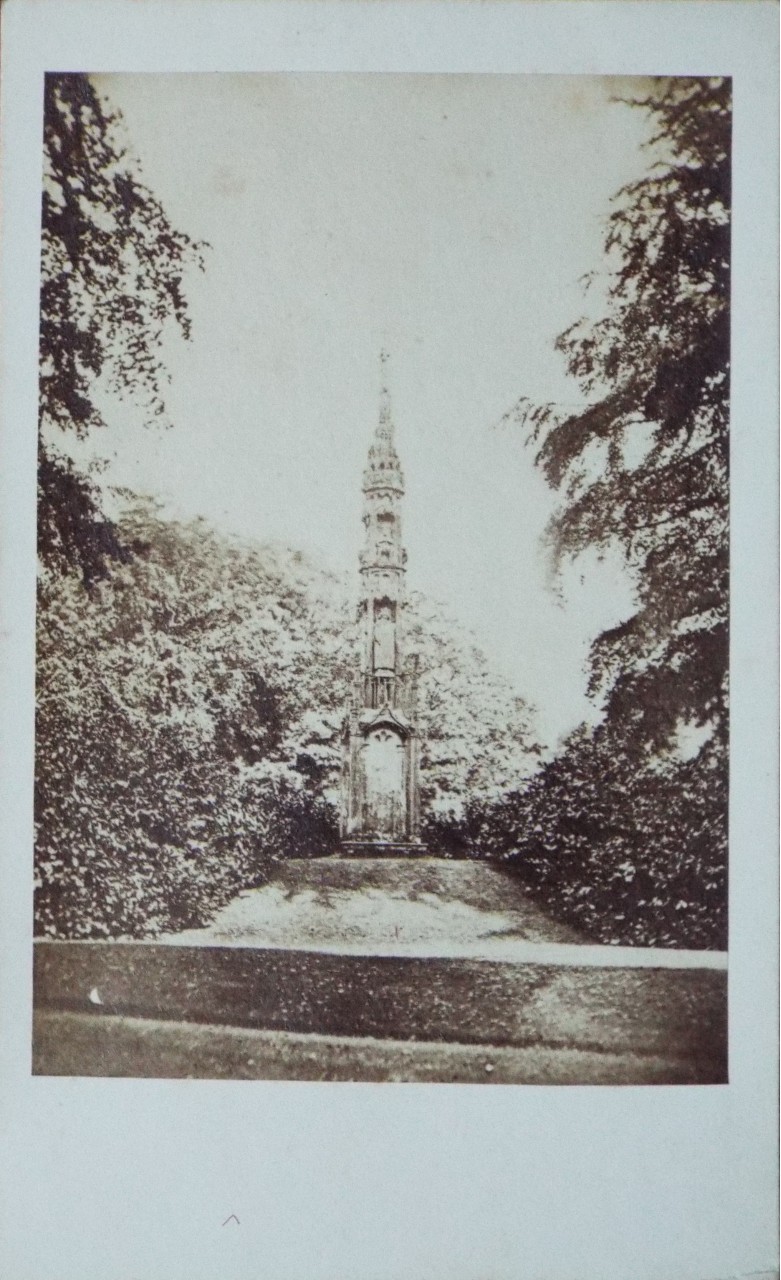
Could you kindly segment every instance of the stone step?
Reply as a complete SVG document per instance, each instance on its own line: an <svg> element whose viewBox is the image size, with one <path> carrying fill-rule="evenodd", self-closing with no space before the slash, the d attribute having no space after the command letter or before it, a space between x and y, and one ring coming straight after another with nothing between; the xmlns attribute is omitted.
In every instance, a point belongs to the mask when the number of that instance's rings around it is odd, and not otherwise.
<svg viewBox="0 0 781 1280"><path fill-rule="evenodd" d="M355 839L342 841L340 852L342 857L369 859L397 859L424 858L428 856L427 846L418 841L370 840Z"/></svg>

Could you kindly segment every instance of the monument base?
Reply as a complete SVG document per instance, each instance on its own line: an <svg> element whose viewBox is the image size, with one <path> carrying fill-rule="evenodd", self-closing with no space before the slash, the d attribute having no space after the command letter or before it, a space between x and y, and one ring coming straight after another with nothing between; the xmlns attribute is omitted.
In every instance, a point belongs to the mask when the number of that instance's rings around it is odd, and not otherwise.
<svg viewBox="0 0 781 1280"><path fill-rule="evenodd" d="M429 855L428 847L421 841L402 841L354 838L341 841L337 856L347 857L370 858L388 857L392 858L425 857Z"/></svg>

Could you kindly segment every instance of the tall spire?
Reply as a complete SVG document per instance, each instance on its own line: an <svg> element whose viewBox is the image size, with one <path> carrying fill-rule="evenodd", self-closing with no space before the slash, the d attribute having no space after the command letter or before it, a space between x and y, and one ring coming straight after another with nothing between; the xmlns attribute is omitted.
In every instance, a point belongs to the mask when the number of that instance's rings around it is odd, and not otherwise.
<svg viewBox="0 0 781 1280"><path fill-rule="evenodd" d="M387 382L387 352L380 353L380 408L363 476L365 543L359 555L360 577L360 651L356 667L353 699L344 724L344 744L341 831L343 852L363 856L424 854L426 850L419 837L420 822L419 747L417 724L417 665L405 655L404 620L406 557L402 535L403 474L394 445L389 392Z"/></svg>

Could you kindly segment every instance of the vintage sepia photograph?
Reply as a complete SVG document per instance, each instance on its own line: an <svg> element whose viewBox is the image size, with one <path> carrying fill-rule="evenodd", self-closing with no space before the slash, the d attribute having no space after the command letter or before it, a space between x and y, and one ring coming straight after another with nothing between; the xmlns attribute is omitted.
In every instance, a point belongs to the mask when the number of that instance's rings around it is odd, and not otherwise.
<svg viewBox="0 0 781 1280"><path fill-rule="evenodd" d="M710 1085L727 1083L730 249L732 111L730 77L522 74L48 72L43 87L37 547L33 1073L42 1076L520 1085Z"/></svg>

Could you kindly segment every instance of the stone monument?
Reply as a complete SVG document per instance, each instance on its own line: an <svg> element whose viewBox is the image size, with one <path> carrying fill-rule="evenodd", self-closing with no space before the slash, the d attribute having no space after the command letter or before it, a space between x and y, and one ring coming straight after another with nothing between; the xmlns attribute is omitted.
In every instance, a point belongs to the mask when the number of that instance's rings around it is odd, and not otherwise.
<svg viewBox="0 0 781 1280"><path fill-rule="evenodd" d="M407 856L427 853L420 839L419 738L417 728L417 659L405 656L403 627L406 554L402 544L401 503L404 491L403 476L395 447L383 356L383 381L378 422L363 478L365 542L360 554L359 657L351 704L344 723L341 834L341 853L356 856Z"/></svg>

